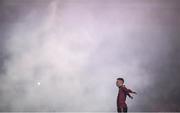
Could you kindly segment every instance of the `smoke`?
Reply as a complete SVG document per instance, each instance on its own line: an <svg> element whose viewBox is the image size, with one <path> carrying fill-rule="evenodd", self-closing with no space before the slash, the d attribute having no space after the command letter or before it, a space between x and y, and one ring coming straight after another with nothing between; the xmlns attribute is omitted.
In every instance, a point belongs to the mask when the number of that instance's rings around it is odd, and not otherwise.
<svg viewBox="0 0 180 113"><path fill-rule="evenodd" d="M178 51L179 34L177 30L179 27L179 18L177 1L163 1L159 0L150 2L137 0L133 1L114 0L112 1L86 1L79 0L75 1L67 0L33 0L29 1L25 0L5 0L1 2L1 20L2 24L0 30L2 36L1 41L1 55L0 59L1 63L0 96L0 111L116 111L116 101L118 90L115 84L117 76L125 78L125 85L138 93L133 100L127 99L130 111L179 111L179 97L178 84L179 64L178 60L179 56Z"/></svg>

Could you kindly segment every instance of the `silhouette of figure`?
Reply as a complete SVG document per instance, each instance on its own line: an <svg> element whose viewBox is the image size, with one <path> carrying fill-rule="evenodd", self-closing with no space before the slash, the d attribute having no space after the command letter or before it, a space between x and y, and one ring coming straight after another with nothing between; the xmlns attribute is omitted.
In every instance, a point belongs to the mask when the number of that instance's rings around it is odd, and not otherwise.
<svg viewBox="0 0 180 113"><path fill-rule="evenodd" d="M118 95L117 98L117 109L118 113L123 112L127 112L128 111L128 107L126 103L126 96L127 96L132 99L134 98L130 95L130 93L137 94L137 93L131 90L126 88L124 84L124 79L122 78L117 78L116 85L119 89Z"/></svg>

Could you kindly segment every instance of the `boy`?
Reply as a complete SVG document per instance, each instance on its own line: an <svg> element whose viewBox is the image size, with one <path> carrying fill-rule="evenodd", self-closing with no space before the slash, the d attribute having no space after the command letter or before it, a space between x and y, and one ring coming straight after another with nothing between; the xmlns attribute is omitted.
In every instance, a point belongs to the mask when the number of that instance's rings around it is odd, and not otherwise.
<svg viewBox="0 0 180 113"><path fill-rule="evenodd" d="M126 102L126 98L127 94L132 100L133 98L130 94L130 93L137 94L137 93L131 90L126 88L124 84L123 86L124 82L124 79L122 78L117 78L116 85L118 88L119 86L119 90L117 98L117 109L118 113L123 112L127 112L128 110L128 108Z"/></svg>

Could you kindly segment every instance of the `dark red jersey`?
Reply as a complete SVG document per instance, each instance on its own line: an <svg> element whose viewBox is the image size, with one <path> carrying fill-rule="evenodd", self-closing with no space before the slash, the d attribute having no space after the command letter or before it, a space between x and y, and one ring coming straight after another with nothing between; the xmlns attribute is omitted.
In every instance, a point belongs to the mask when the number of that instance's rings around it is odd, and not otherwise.
<svg viewBox="0 0 180 113"><path fill-rule="evenodd" d="M132 90L128 89L124 86L121 86L120 85L118 94L117 99L117 107L120 108L127 108L126 100L127 94L130 98L131 95L128 93L132 93Z"/></svg>

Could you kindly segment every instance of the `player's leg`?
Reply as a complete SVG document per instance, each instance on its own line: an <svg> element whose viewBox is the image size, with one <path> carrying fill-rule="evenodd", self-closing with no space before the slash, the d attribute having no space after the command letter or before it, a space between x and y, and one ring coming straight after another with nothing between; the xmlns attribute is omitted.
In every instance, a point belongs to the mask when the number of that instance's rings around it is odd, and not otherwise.
<svg viewBox="0 0 180 113"><path fill-rule="evenodd" d="M123 108L123 112L127 113L128 109L127 107L125 108Z"/></svg>
<svg viewBox="0 0 180 113"><path fill-rule="evenodd" d="M123 112L123 108L118 107L117 109L118 113L122 113Z"/></svg>

